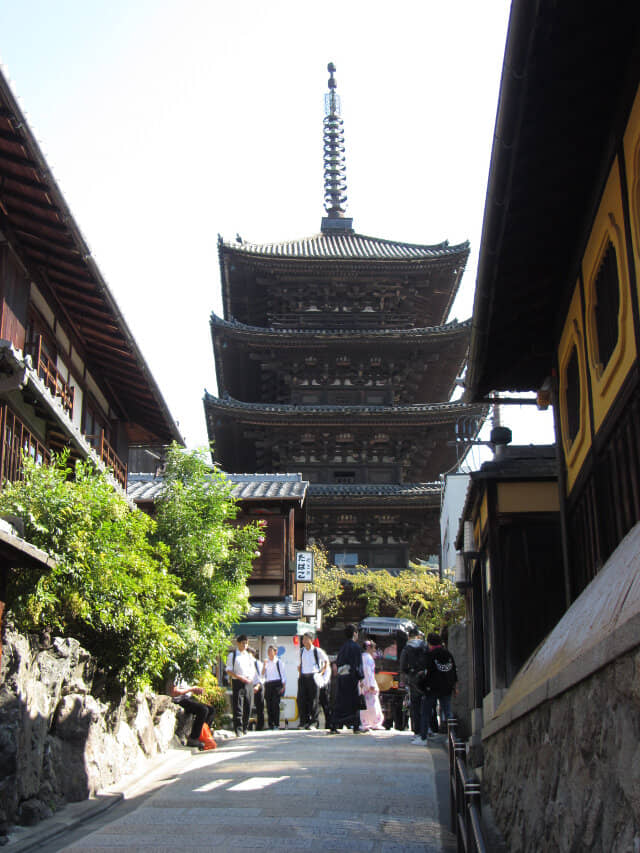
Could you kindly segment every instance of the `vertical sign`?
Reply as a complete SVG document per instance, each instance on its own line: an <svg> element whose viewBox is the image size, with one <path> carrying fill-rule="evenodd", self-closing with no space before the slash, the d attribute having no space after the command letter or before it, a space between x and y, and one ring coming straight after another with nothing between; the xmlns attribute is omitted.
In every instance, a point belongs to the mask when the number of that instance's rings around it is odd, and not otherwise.
<svg viewBox="0 0 640 853"><path fill-rule="evenodd" d="M313 582L313 572L314 564L312 551L296 551L296 582Z"/></svg>
<svg viewBox="0 0 640 853"><path fill-rule="evenodd" d="M303 603L302 615L306 617L315 617L317 614L317 593L314 591L305 591L303 594L302 604Z"/></svg>

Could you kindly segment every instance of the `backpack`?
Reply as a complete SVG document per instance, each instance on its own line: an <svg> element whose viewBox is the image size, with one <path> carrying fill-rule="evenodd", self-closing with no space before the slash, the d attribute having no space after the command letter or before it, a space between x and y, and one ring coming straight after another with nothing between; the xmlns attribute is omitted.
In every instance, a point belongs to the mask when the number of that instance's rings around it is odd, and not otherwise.
<svg viewBox="0 0 640 853"><path fill-rule="evenodd" d="M429 653L428 659L428 663L433 665L428 667L427 686L437 695L449 695L453 690L457 681L457 673L454 659L450 652L444 648L440 647Z"/></svg>
<svg viewBox="0 0 640 853"><path fill-rule="evenodd" d="M318 651L317 647L313 646L314 656L315 660L315 664L319 675L321 675L322 681L322 687L326 687L328 685L331 678L331 667L328 662L324 672L325 673L320 673L320 664ZM300 655L300 665L302 665L302 658L303 648L301 648Z"/></svg>

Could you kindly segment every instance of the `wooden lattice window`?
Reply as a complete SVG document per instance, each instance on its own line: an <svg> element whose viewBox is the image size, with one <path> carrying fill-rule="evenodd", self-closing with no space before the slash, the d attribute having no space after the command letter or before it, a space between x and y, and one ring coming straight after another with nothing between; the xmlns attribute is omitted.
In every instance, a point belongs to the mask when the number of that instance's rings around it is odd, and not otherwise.
<svg viewBox="0 0 640 853"><path fill-rule="evenodd" d="M595 322L598 351L598 360L603 370L608 363L617 344L619 333L620 285L619 281L616 250L613 244L609 242L599 267L594 286L595 304Z"/></svg>
<svg viewBox="0 0 640 853"><path fill-rule="evenodd" d="M566 395L565 400L567 416L567 428L569 441L572 443L578 434L580 426L580 412L581 398L579 364L577 347L574 345L571 355L567 363L566 372Z"/></svg>

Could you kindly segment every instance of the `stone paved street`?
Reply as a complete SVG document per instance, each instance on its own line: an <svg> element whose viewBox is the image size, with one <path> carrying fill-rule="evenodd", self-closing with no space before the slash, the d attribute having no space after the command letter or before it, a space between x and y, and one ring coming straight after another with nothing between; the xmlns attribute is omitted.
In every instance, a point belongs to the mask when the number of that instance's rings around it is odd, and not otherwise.
<svg viewBox="0 0 640 853"><path fill-rule="evenodd" d="M454 837L448 832L447 759L443 741L426 747L412 745L410 733L380 732L358 735L345 731L338 735L293 730L253 733L242 739L227 741L213 752L188 755L172 773L166 766L163 777L145 792L139 792L102 816L96 829L88 823L70 839L45 848L52 851L190 851L233 850L312 851L351 853L369 851L413 853L419 851L454 851Z"/></svg>

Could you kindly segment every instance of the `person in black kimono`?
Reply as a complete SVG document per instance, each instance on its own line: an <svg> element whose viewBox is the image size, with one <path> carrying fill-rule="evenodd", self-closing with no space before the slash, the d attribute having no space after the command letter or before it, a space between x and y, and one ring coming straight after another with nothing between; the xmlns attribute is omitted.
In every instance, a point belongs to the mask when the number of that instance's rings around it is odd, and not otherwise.
<svg viewBox="0 0 640 853"><path fill-rule="evenodd" d="M359 682L363 679L362 652L357 642L358 634L356 625L350 624L345 627L345 635L346 641L339 651L335 662L337 669L337 691L330 733L334 734L343 726L353 727L353 733L360 733L360 705Z"/></svg>

